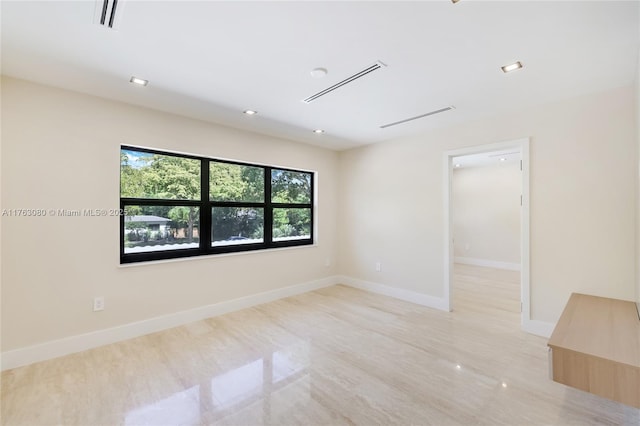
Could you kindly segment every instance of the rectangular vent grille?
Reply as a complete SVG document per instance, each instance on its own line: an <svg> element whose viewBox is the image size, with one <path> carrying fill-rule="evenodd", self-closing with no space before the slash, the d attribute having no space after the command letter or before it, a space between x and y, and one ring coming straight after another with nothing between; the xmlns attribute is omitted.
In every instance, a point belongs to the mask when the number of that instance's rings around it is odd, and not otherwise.
<svg viewBox="0 0 640 426"><path fill-rule="evenodd" d="M451 110L455 109L455 107L451 106L449 106L444 108L433 111L420 115L391 123L380 126L381 129L387 128L393 126L401 124L418 119L433 115Z"/></svg>
<svg viewBox="0 0 640 426"><path fill-rule="evenodd" d="M123 0L96 0L95 22L106 28L117 29L119 21L119 17L122 12Z"/></svg>
<svg viewBox="0 0 640 426"><path fill-rule="evenodd" d="M304 103L310 103L325 95L326 95L341 87L358 79L372 72L380 69L387 66L383 63L379 61L374 64L343 80L315 94L310 96L303 100Z"/></svg>

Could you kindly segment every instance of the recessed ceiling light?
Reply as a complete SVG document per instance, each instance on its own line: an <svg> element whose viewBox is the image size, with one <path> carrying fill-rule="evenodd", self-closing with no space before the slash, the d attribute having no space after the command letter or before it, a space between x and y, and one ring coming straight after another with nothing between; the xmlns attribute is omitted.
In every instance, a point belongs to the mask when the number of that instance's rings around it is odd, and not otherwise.
<svg viewBox="0 0 640 426"><path fill-rule="evenodd" d="M257 114L257 111L253 110L247 110L243 111L244 114L249 115L253 115Z"/></svg>
<svg viewBox="0 0 640 426"><path fill-rule="evenodd" d="M501 157L500 160L501 162L505 162L506 160L506 158L505 157Z"/></svg>
<svg viewBox="0 0 640 426"><path fill-rule="evenodd" d="M312 70L311 69L310 75L314 78L321 78L325 77L328 73L328 70L325 68L323 68L319 67L321 68L316 68Z"/></svg>
<svg viewBox="0 0 640 426"><path fill-rule="evenodd" d="M502 71L505 73L506 73L522 68L523 66L521 62L517 61L517 62L507 65L501 67Z"/></svg>
<svg viewBox="0 0 640 426"><path fill-rule="evenodd" d="M502 382L501 384L503 388L507 388L507 386L508 386L506 382Z"/></svg>
<svg viewBox="0 0 640 426"><path fill-rule="evenodd" d="M321 134L324 133L324 130L320 129L316 129L312 131L317 134Z"/></svg>
<svg viewBox="0 0 640 426"><path fill-rule="evenodd" d="M131 83L137 84L143 86L144 86L148 85L149 81L147 80L146 80L132 76L130 80Z"/></svg>
<svg viewBox="0 0 640 426"><path fill-rule="evenodd" d="M456 169L457 168L461 167L461 164L457 163L455 165Z"/></svg>

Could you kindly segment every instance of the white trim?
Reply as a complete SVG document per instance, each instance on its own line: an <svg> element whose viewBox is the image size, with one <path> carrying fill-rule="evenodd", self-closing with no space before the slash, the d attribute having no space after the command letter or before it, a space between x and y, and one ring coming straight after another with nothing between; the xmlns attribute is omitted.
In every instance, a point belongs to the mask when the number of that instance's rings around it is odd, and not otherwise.
<svg viewBox="0 0 640 426"><path fill-rule="evenodd" d="M453 278L452 274L454 257L453 250L453 211L451 207L451 189L453 174L452 158L457 156L489 152L507 149L517 149L521 152L522 164L522 198L521 221L521 299L522 303L521 326L523 330L538 329L535 327L531 328L530 305L530 257L529 170L529 137L515 140L446 151L443 156L444 165L443 169L444 173L444 216L445 220L444 235L444 276L443 291L450 310L451 308L451 291Z"/></svg>
<svg viewBox="0 0 640 426"><path fill-rule="evenodd" d="M2 371L23 366L125 340L236 311L269 302L338 284L342 284L352 287L443 311L449 311L449 300L377 283L357 279L345 276L331 276L325 278L227 301L110 328L47 342L36 345L0 353L0 362ZM555 324L532 320L526 320L522 327L524 331L548 338L554 329Z"/></svg>
<svg viewBox="0 0 640 426"><path fill-rule="evenodd" d="M445 152L444 159L444 180L443 197L445 225L444 226L444 247L445 251L444 256L444 269L443 274L444 282L443 295L449 312L453 310L451 295L452 289L454 261L453 226L451 203L452 184L453 178L452 156Z"/></svg>
<svg viewBox="0 0 640 426"><path fill-rule="evenodd" d="M500 269L516 271L520 271L522 266L518 263L513 263L505 262L474 258L462 257L455 257L454 260L455 263L486 267Z"/></svg>
<svg viewBox="0 0 640 426"><path fill-rule="evenodd" d="M444 299L428 295L377 283L361 280L345 276L339 277L341 283L345 285L383 295L409 302L432 308L445 311L449 311L448 303Z"/></svg>
<svg viewBox="0 0 640 426"><path fill-rule="evenodd" d="M541 321L537 320L526 320L522 325L523 331L539 336L543 337L548 338L550 337L555 327L555 324Z"/></svg>
<svg viewBox="0 0 640 426"><path fill-rule="evenodd" d="M242 256L254 255L269 252L274 252L301 249L308 249L317 248L321 245L315 242L312 244L301 245L295 246L277 247L253 250L201 255L146 261L126 263L118 263L117 268L126 269L139 267L159 265L164 263L168 264L173 263L188 262L202 260L208 260L210 261L227 257ZM118 253L116 262L120 261Z"/></svg>
<svg viewBox="0 0 640 426"><path fill-rule="evenodd" d="M163 330L189 323L235 311L287 297L304 293L337 284L339 280L339 276L331 276L322 279L269 291L218 303L127 324L115 327L69 337L2 353L0 362L2 371L78 352Z"/></svg>

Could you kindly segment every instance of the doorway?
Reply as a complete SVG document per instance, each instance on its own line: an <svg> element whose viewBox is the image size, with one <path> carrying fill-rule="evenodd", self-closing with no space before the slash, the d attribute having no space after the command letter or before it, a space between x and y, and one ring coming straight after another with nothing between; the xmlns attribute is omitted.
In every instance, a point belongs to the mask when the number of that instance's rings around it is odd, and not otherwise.
<svg viewBox="0 0 640 426"><path fill-rule="evenodd" d="M519 269L519 288L515 288L515 292L503 307L512 310L520 308L520 323L523 327L530 317L529 267L529 138L506 142L472 147L445 152L445 272L444 295L450 311L455 308L453 300L454 285L465 285L465 273L470 280L467 289L472 289L473 279L480 280L493 278L504 283L504 289L497 289L504 293L508 287L508 281L511 280L510 291L514 290L518 274L514 269ZM466 235L458 229L461 238L456 241L455 227L456 221L454 201L454 173L463 177L462 169L471 162L478 166L492 163L507 165L520 168L519 175L511 175L516 179L520 179L519 188L521 192L521 208L512 214L519 214L519 239L515 237L499 242L476 243L480 237L487 238L480 233ZM503 251L501 260L488 261L479 254L483 251ZM505 249L518 251L519 256L509 256L504 253ZM481 179L481 174L471 176L470 183ZM476 297L480 293L466 292L466 297ZM464 264L456 273L456 260ZM483 214L488 217L491 213L488 206ZM519 301L522 306L518 306L517 290L519 290ZM480 223L482 218L470 218ZM477 239L472 245L468 242Z"/></svg>

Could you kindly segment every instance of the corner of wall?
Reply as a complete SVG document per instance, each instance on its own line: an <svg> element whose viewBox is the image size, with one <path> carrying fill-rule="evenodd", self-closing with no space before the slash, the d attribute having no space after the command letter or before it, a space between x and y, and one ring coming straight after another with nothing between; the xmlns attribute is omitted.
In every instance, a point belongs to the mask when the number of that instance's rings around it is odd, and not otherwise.
<svg viewBox="0 0 640 426"><path fill-rule="evenodd" d="M639 47L637 62L635 84L636 92L635 113L636 147L637 175L636 184L636 248L635 252L636 256L636 289L635 293L636 301L640 303L640 49Z"/></svg>

